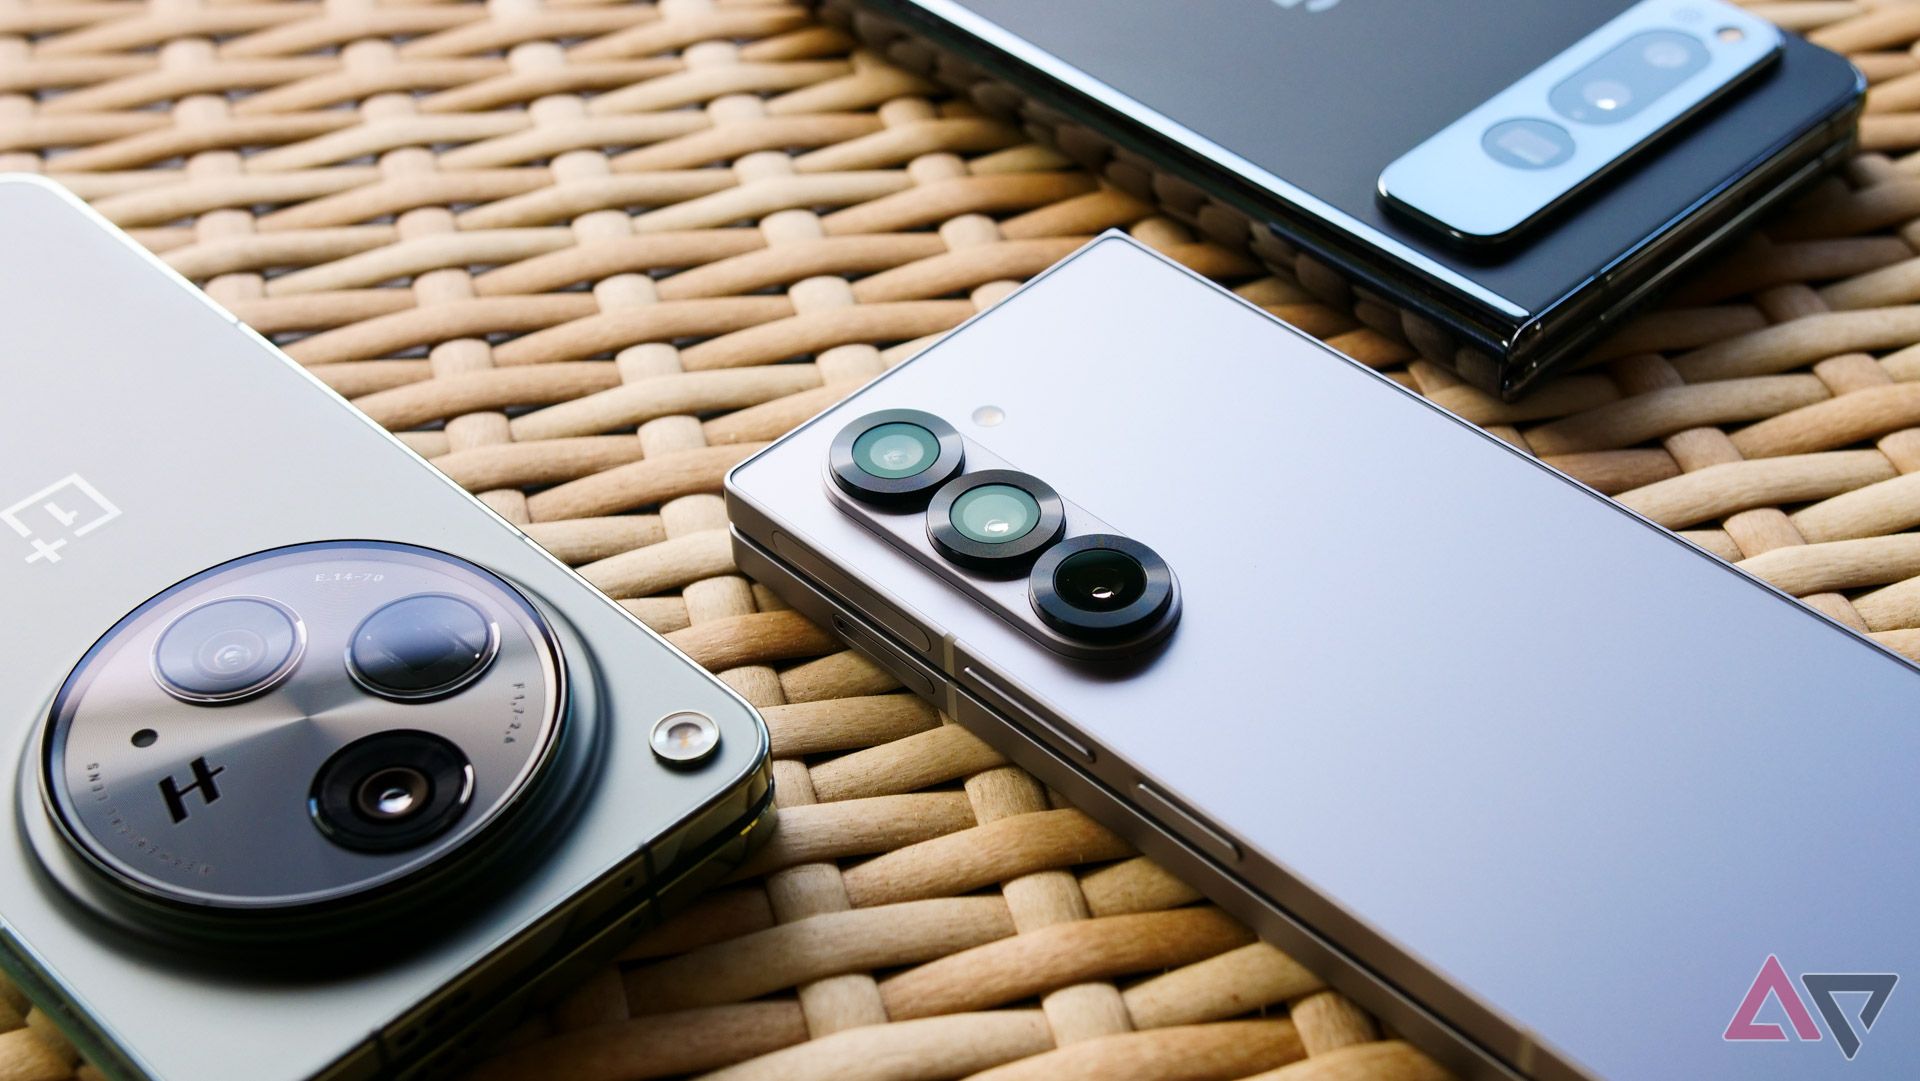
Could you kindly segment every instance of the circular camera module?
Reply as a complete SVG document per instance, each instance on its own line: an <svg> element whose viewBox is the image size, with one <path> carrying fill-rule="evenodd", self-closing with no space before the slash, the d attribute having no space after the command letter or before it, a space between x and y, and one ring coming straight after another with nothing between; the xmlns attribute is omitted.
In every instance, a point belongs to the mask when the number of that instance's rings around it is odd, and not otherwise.
<svg viewBox="0 0 1920 1081"><path fill-rule="evenodd" d="M106 632L70 673L55 698L21 799L40 861L82 901L220 938L297 926L319 936L353 923L315 917L399 891L410 897L432 896L473 853L513 850L562 810L591 756L580 752L592 719L572 719L560 632L523 593L495 574L466 560L421 547L375 542L333 542L279 548L230 561L181 582L136 608Z"/></svg>
<svg viewBox="0 0 1920 1081"><path fill-rule="evenodd" d="M398 731L370 735L340 750L321 768L312 785L308 810L323 833L337 844L360 851L387 852L417 847L446 832L468 809L474 790L474 770L465 755L449 741L426 732Z"/></svg>
<svg viewBox="0 0 1920 1081"><path fill-rule="evenodd" d="M1162 624L1173 603L1174 581L1170 567L1149 546L1115 534L1095 534L1071 538L1049 549L1034 566L1029 578L1030 603L1043 622L1066 636L1093 642L1118 642L1142 637Z"/></svg>
<svg viewBox="0 0 1920 1081"><path fill-rule="evenodd" d="M404 702L453 694L477 678L492 660L498 647L498 626L471 603L446 594L423 594L396 600L373 613L358 627L347 650L347 668L357 683L376 694Z"/></svg>
<svg viewBox="0 0 1920 1081"><path fill-rule="evenodd" d="M956 430L942 419L922 411L901 409L877 412L863 416L842 429L829 447L829 469L836 485L849 496L877 506L896 507L913 505L958 473L964 462L964 442Z"/></svg>
<svg viewBox="0 0 1920 1081"><path fill-rule="evenodd" d="M286 677L298 663L305 643L305 630L298 616L284 605L261 597L231 597L207 602L179 616L160 635L154 649L152 671L161 688L185 702L212 704L236 701L266 691Z"/></svg>
<svg viewBox="0 0 1920 1081"><path fill-rule="evenodd" d="M1030 475L1010 470L986 470L958 477L936 492L927 509L928 540L943 557L963 566L990 571L1018 570L1059 536L1064 526L1064 502L1050 486Z"/></svg>

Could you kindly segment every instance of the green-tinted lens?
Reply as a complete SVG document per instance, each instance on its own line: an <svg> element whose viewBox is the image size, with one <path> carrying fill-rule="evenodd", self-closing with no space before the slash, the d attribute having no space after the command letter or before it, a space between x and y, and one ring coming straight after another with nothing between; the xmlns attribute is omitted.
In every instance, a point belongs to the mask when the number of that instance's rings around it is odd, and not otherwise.
<svg viewBox="0 0 1920 1081"><path fill-rule="evenodd" d="M904 422L893 422L877 426L863 433L855 440L852 453L855 462L862 471L880 479L901 479L919 474L932 466L940 452L939 440L928 430L918 425Z"/></svg>
<svg viewBox="0 0 1920 1081"><path fill-rule="evenodd" d="M1041 516L1040 506L1031 494L1015 486L1002 484L988 484L968 490L955 500L950 513L952 524L964 536L976 542L991 544L1016 541L1032 531Z"/></svg>
<svg viewBox="0 0 1920 1081"><path fill-rule="evenodd" d="M1069 556L1061 562L1054 575L1054 588L1062 600L1083 611L1104 612L1117 611L1135 602L1146 592L1147 575L1140 562L1131 556L1112 549L1089 549Z"/></svg>

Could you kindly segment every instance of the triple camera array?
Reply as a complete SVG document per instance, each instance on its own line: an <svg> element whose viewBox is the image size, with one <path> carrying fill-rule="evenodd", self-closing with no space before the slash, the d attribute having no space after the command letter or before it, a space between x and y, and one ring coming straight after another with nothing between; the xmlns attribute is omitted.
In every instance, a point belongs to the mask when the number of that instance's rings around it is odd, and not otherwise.
<svg viewBox="0 0 1920 1081"><path fill-rule="evenodd" d="M829 447L829 471L837 487L855 500L896 513L924 508L928 542L943 559L971 571L1001 579L1027 575L1029 601L1036 616L1050 629L1076 642L1113 646L1138 640L1164 625L1175 598L1174 577L1166 562L1147 545L1113 532L1094 532L1067 537L1067 506L1059 494L1039 477L1009 469L966 470L966 444L957 430L936 415L899 408L867 414L843 428Z"/></svg>
<svg viewBox="0 0 1920 1081"><path fill-rule="evenodd" d="M308 806L316 827L337 845L363 851L392 851L417 846L445 832L465 811L473 785L471 763L454 743L424 731L395 730L360 739L332 755L314 779ZM216 707L253 698L277 687L302 661L307 641L306 622L285 603L262 597L230 597L206 602L175 618L158 637L152 659L153 676L163 691L182 702ZM419 593L385 603L366 616L353 631L341 663L352 684L367 693L398 704L450 697L475 681L489 667L499 648L499 631L495 622L468 601L443 593Z"/></svg>

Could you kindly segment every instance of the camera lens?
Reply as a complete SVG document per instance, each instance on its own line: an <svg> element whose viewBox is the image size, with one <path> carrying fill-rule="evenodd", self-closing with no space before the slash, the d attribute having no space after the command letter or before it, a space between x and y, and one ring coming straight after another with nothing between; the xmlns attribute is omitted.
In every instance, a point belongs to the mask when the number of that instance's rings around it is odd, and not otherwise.
<svg viewBox="0 0 1920 1081"><path fill-rule="evenodd" d="M1038 501L1024 489L1004 484L990 484L968 489L955 502L951 510L952 523L962 535L981 543L994 544L1013 542L1027 535L1038 522L1041 513Z"/></svg>
<svg viewBox="0 0 1920 1081"><path fill-rule="evenodd" d="M1482 141L1483 149L1496 160L1511 167L1525 169L1545 169L1564 163L1573 156L1575 148L1572 138L1564 128L1550 122L1528 118L1520 118L1499 122L1487 130Z"/></svg>
<svg viewBox="0 0 1920 1081"><path fill-rule="evenodd" d="M1095 612L1108 612L1121 609L1136 601L1145 593L1147 586L1146 570L1136 558L1114 549L1090 549L1069 555L1054 572L1055 591L1076 609Z"/></svg>
<svg viewBox="0 0 1920 1081"><path fill-rule="evenodd" d="M938 437L922 426L905 422L893 422L870 429L859 436L854 443L854 459L862 470L875 477L883 479L898 479L916 475L924 471L939 455Z"/></svg>
<svg viewBox="0 0 1920 1081"><path fill-rule="evenodd" d="M1684 66L1692 59L1692 53L1684 44L1670 38L1657 38L1648 42L1642 52L1642 59L1651 67L1670 70Z"/></svg>
<svg viewBox="0 0 1920 1081"><path fill-rule="evenodd" d="M345 746L326 762L316 777L309 798L309 813L322 833L338 845L361 851L384 852L416 847L444 833L464 814L473 794L473 768L464 754L448 740L425 732L405 730L375 734Z"/></svg>
<svg viewBox="0 0 1920 1081"><path fill-rule="evenodd" d="M1037 562L1029 578L1030 601L1037 615L1052 628L1077 639L1100 642L1122 641L1143 636L1160 624L1173 599L1173 576L1165 561L1144 544L1112 533L1074 537L1048 550Z"/></svg>
<svg viewBox="0 0 1920 1081"><path fill-rule="evenodd" d="M1604 113L1610 113L1623 108L1631 103L1633 96L1631 87L1620 81L1608 79L1598 79L1586 84L1582 90L1582 97L1588 104Z"/></svg>
<svg viewBox="0 0 1920 1081"><path fill-rule="evenodd" d="M443 594L420 594L392 602L370 615L355 632L348 650L348 670L361 685L376 694L396 700L416 700L452 693L478 677L491 661L497 647L498 633L493 621L468 602Z"/></svg>
<svg viewBox="0 0 1920 1081"><path fill-rule="evenodd" d="M282 680L295 666L304 643L303 628L295 615L279 603L257 598L229 598L206 603L180 616L162 633L154 649L153 671L162 688L180 700L198 703L228 702L260 693Z"/></svg>
<svg viewBox="0 0 1920 1081"><path fill-rule="evenodd" d="M913 505L958 473L964 460L964 443L957 431L940 418L923 412L903 409L867 414L842 429L829 448L829 467L837 486L850 496L880 506Z"/></svg>
<svg viewBox="0 0 1920 1081"><path fill-rule="evenodd" d="M1693 35L1673 30L1652 30L1629 37L1549 90L1548 100L1555 113L1583 124L1606 125L1623 123L1640 113L1710 64L1711 56L1705 45Z"/></svg>
<svg viewBox="0 0 1920 1081"><path fill-rule="evenodd" d="M982 570L1015 570L1059 537L1064 524L1064 504L1056 492L1036 477L1010 470L987 470L958 477L936 492L927 511L929 541L942 556L958 564Z"/></svg>
<svg viewBox="0 0 1920 1081"><path fill-rule="evenodd" d="M368 776L355 789L354 809L368 821L397 821L411 816L427 806L432 794L431 780L417 769L402 766L383 769Z"/></svg>

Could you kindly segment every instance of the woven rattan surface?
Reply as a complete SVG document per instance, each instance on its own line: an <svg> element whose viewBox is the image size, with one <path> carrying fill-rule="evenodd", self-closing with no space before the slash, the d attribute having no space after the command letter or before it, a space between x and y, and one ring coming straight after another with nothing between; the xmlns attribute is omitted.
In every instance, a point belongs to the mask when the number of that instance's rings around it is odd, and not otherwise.
<svg viewBox="0 0 1920 1081"><path fill-rule="evenodd" d="M323 378L762 707L772 729L781 806L777 836L747 875L635 943L623 960L511 1034L480 1078L603 1081L717 1071L727 1079L1139 1078L1415 1081L1438 1071L1289 961L734 572L718 489L725 468L965 318L1102 229L1120 226L1627 504L1910 656L1920 648L1920 157L1920 3L1816 0L1755 6L1856 58L1875 84L1860 157L1733 256L1598 352L1592 365L1513 405L1492 400L1236 252L1208 245L1004 123L981 118L785 3L297 0L0 0L0 167L55 175ZM0 1081L56 1081L88 1069L10 987L0 999Z"/></svg>

